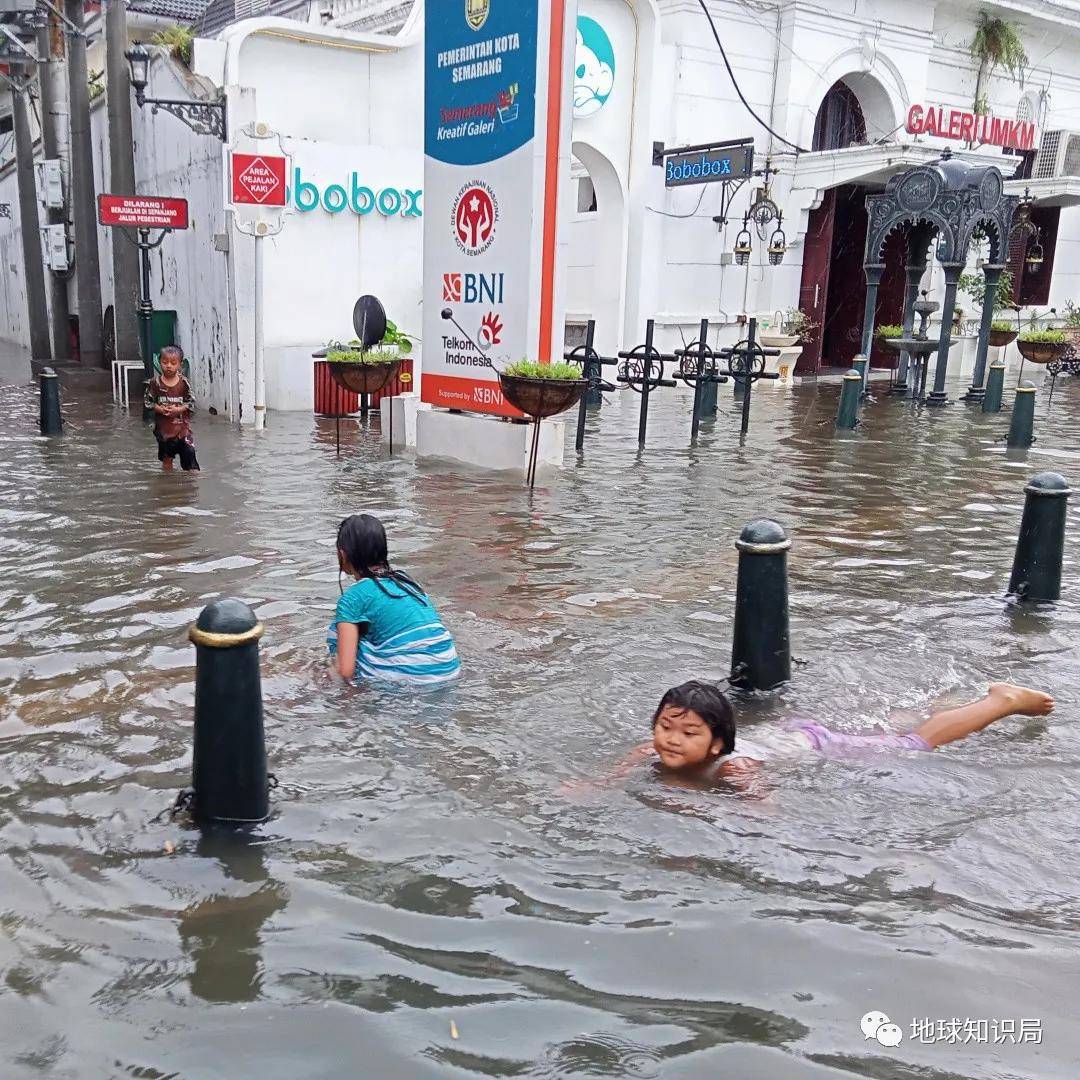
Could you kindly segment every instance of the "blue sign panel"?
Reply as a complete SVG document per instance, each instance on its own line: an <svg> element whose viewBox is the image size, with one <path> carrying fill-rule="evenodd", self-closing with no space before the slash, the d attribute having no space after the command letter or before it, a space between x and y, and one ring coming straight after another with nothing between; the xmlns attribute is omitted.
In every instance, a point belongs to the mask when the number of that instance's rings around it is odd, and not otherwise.
<svg viewBox="0 0 1080 1080"><path fill-rule="evenodd" d="M753 174L753 144L748 144L714 149L699 150L677 154L667 158L665 162L665 186L673 187L747 178Z"/></svg>
<svg viewBox="0 0 1080 1080"><path fill-rule="evenodd" d="M425 154L436 160L453 165L471 165L498 160L529 142L535 133L538 0L427 0L425 11Z"/></svg>

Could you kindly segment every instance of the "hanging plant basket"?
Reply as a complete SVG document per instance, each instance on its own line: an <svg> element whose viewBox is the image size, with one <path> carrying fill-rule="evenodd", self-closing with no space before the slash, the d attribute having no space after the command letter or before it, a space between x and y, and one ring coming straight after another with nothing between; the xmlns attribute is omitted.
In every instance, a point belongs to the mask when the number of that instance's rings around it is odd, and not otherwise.
<svg viewBox="0 0 1080 1080"><path fill-rule="evenodd" d="M396 355L382 359L376 359L370 354L357 354L358 360L328 360L328 366L331 374L336 383L345 390L359 394L373 394L382 390L397 374L401 365L401 358Z"/></svg>
<svg viewBox="0 0 1080 1080"><path fill-rule="evenodd" d="M541 378L511 375L499 372L499 379L502 392L507 401L523 413L535 419L542 419L561 413L576 405L589 385L586 379L563 379Z"/></svg>
<svg viewBox="0 0 1080 1080"><path fill-rule="evenodd" d="M988 345L995 348L1000 348L1010 345L1018 336L1018 330L1000 330L990 329L988 337Z"/></svg>
<svg viewBox="0 0 1080 1080"><path fill-rule="evenodd" d="M1049 364L1059 359L1066 350L1068 343L1064 342L1026 341L1022 338L1017 341L1017 347L1021 354L1026 360L1039 364Z"/></svg>

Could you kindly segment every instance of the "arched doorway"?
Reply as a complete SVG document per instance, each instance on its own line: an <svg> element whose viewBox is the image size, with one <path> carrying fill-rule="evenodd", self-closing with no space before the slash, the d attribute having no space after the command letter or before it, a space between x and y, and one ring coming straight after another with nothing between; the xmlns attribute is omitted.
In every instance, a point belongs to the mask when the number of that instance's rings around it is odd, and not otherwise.
<svg viewBox="0 0 1080 1080"><path fill-rule="evenodd" d="M825 368L848 369L860 349L866 286L861 266L867 228L866 196L881 189L879 185L845 184L825 191L820 206L810 212L805 242L799 307L809 315L818 328L807 342L796 369L801 374L814 374ZM824 96L816 114L812 148L814 153L832 153L872 142L875 135L868 131L867 115L882 114L880 98L888 99L884 89L866 73L853 73L835 82ZM884 322L898 322L902 312L904 291L903 252L888 261L889 268L881 284L878 303L879 319ZM891 366L895 357L876 348L870 366ZM902 237L891 242L902 244Z"/></svg>
<svg viewBox="0 0 1080 1080"><path fill-rule="evenodd" d="M572 199L575 211L568 230L567 297L568 344L576 344L584 323L588 318L596 319L596 347L602 351L618 351L625 301L627 234L627 202L624 186L612 162L595 147L583 140L572 143Z"/></svg>

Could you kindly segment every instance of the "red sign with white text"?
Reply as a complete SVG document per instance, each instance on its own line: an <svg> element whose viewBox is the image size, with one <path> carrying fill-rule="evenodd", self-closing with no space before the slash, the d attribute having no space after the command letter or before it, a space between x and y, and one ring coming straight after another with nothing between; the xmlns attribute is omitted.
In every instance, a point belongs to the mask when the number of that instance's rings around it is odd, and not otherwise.
<svg viewBox="0 0 1080 1080"><path fill-rule="evenodd" d="M907 116L906 129L908 133L930 135L942 138L979 144L991 145L1023 151L1036 150L1036 125L1027 121L1007 120L987 114L978 114L968 111L935 106L911 105Z"/></svg>
<svg viewBox="0 0 1080 1080"><path fill-rule="evenodd" d="M103 194L98 196L99 223L103 226L179 230L189 228L187 199L166 197Z"/></svg>
<svg viewBox="0 0 1080 1080"><path fill-rule="evenodd" d="M233 204L249 204L280 207L286 205L286 179L287 161L285 157L279 156L233 153L231 157L231 180L232 200Z"/></svg>

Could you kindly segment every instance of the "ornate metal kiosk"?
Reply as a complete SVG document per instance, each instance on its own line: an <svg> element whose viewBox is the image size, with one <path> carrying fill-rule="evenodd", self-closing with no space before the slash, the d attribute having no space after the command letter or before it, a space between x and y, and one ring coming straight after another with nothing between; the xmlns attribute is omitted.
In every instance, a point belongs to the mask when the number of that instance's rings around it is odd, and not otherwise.
<svg viewBox="0 0 1080 1080"><path fill-rule="evenodd" d="M861 352L869 357L874 329L878 290L885 269L884 254L886 239L897 229L905 230L907 243L906 285L903 326L905 338L911 338L919 286L928 261L930 245L936 241L936 255L945 273L946 290L941 312L941 328L933 388L926 402L931 405L946 405L945 385L958 283L974 236L986 236L990 246L990 259L983 269L986 286L973 382L968 394L969 400L981 400L990 330L998 284L1008 256L1009 236L1019 197L1005 194L1002 175L998 167L971 165L955 159L947 149L939 160L907 170L890 179L883 193L866 197L869 219L864 260L867 289ZM909 358L904 354L901 359L902 371Z"/></svg>

